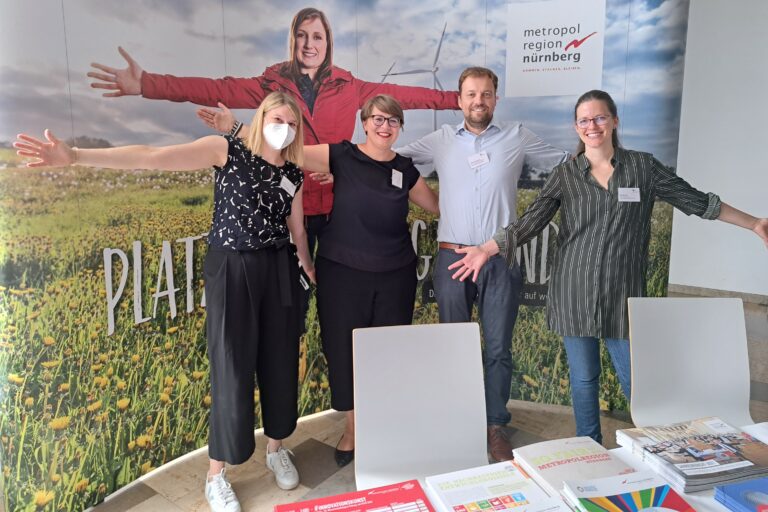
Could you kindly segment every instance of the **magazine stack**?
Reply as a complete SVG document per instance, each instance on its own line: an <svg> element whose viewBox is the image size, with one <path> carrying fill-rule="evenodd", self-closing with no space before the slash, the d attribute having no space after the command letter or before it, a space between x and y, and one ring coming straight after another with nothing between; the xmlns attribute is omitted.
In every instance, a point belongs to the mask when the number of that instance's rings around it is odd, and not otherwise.
<svg viewBox="0 0 768 512"><path fill-rule="evenodd" d="M636 471L612 454L601 445L588 437L573 437L542 442L529 445L513 450L515 461L537 483L551 496L560 496L564 481L571 480L589 479L628 474Z"/></svg>
<svg viewBox="0 0 768 512"><path fill-rule="evenodd" d="M695 512L694 508L653 471L648 470L629 474L589 480L570 480L565 482L563 493L566 499L573 508L581 512L603 512L607 510L618 512L633 512L647 509L684 512Z"/></svg>
<svg viewBox="0 0 768 512"><path fill-rule="evenodd" d="M674 424L617 430L617 444L629 448L676 489L685 493L710 489L717 484L725 484L768 475L768 446L747 434L716 417L708 417Z"/></svg>

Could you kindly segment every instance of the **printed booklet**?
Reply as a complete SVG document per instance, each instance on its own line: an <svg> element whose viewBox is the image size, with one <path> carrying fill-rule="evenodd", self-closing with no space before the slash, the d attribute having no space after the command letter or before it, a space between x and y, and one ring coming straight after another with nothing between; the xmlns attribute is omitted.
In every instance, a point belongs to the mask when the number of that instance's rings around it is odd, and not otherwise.
<svg viewBox="0 0 768 512"><path fill-rule="evenodd" d="M674 424L617 430L617 444L629 448L677 489L686 493L709 489L717 484L734 482L755 477L768 476L768 446L749 435L715 417L709 417Z"/></svg>
<svg viewBox="0 0 768 512"><path fill-rule="evenodd" d="M654 472L649 470L629 474L589 480L569 480L564 483L564 494L569 503L580 512L632 512L644 510L656 510L690 512L695 512L694 508L689 504L662 479Z"/></svg>
<svg viewBox="0 0 768 512"><path fill-rule="evenodd" d="M288 504L276 505L273 510L277 512L366 512L370 511L383 512L435 512L417 480L410 480L404 482L376 488Z"/></svg>
<svg viewBox="0 0 768 512"><path fill-rule="evenodd" d="M598 443L588 437L574 437L537 443L518 448L513 451L516 463L526 472L551 496L558 496L562 490L564 480L590 479L634 473L634 469L623 462Z"/></svg>
<svg viewBox="0 0 768 512"><path fill-rule="evenodd" d="M503 462L475 468L427 477L425 481L427 494L438 512L501 512L505 511L524 512L566 512L570 508L559 498L549 497L546 493L511 462Z"/></svg>

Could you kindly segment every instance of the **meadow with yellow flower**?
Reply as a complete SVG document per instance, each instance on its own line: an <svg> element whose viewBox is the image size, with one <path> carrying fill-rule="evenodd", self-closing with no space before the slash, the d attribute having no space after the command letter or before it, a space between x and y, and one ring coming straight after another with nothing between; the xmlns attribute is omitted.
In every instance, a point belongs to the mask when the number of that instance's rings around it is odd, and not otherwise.
<svg viewBox="0 0 768 512"><path fill-rule="evenodd" d="M0 479L6 510L81 510L104 499L107 494L176 457L205 445L210 398L200 277L206 241L194 241L192 300L188 313L184 245L174 241L208 231L212 207L211 171L173 173L112 171L97 169L14 169L17 159L4 152L0 158L9 167L0 172L0 361ZM569 403L566 359L559 338L546 329L542 309L521 307L513 344L515 367L514 398L555 403ZM321 353L316 309L312 298L300 351L300 415L330 408L327 369ZM116 248L130 255L135 240L142 241L141 290L143 323L135 323L132 261L124 292L115 307L115 334L107 335L107 295L103 249ZM662 208L654 217L655 229L662 232L652 242L651 291L664 293L671 212ZM178 313L173 318L166 299L158 299L156 312L151 308L158 283L160 253L163 241L171 241ZM435 254L434 219L424 212L411 212L410 222L421 217L429 228L420 239L419 255ZM607 372L602 382L605 407L625 407L617 380ZM423 302L419 290L414 322L437 322L437 305ZM536 193L523 190L522 209ZM123 269L116 259L111 270L118 277ZM260 422L258 391L253 404Z"/></svg>

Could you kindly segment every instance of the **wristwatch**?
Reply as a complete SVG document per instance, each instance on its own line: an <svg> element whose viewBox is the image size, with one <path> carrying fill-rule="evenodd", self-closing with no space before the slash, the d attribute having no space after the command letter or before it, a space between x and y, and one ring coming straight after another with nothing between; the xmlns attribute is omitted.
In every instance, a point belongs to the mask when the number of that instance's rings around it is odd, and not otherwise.
<svg viewBox="0 0 768 512"><path fill-rule="evenodd" d="M236 121L229 133L230 136L235 137L237 136L243 125L243 123L239 121Z"/></svg>

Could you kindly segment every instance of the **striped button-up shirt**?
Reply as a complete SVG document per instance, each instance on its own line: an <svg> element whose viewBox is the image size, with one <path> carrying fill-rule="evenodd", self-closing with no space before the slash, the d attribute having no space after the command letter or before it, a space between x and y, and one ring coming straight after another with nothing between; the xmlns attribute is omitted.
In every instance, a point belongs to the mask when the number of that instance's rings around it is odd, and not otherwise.
<svg viewBox="0 0 768 512"><path fill-rule="evenodd" d="M591 175L589 162L583 153L555 168L538 196L518 221L498 231L493 237L510 266L514 263L516 246L523 244L540 232L560 208L561 218L557 252L547 299L547 316L550 329L564 336L588 336L618 338L628 338L627 298L644 296L646 288L646 270L653 204L657 197L671 204L686 214L694 214L706 219L716 219L720 213L721 202L718 196L698 191L649 154L617 148L612 161L614 171L605 190Z"/></svg>
<svg viewBox="0 0 768 512"><path fill-rule="evenodd" d="M396 149L399 154L412 158L415 164L433 164L439 176L440 216L437 235L438 241L470 245L476 245L486 241L501 228L516 219L516 213L518 182L525 163L535 168L550 169L568 158L568 153L547 144L534 133L518 122L498 122L493 120L483 132L477 135L467 130L463 121L455 126L445 125L440 129L402 148ZM469 164L474 159L474 165Z"/></svg>

